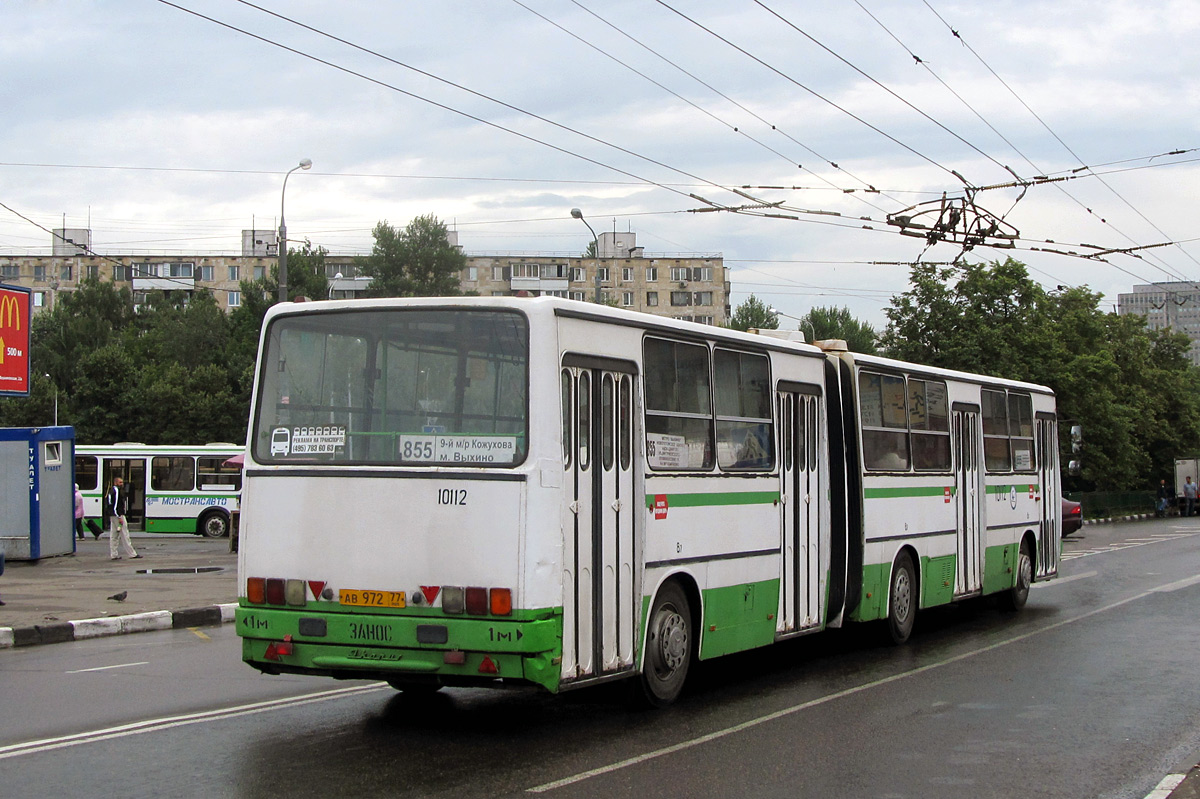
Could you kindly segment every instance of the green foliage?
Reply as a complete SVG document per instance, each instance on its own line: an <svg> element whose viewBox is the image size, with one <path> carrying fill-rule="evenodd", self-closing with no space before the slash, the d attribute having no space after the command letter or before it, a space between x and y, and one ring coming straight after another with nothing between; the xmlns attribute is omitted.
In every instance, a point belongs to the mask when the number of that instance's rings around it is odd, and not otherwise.
<svg viewBox="0 0 1200 799"><path fill-rule="evenodd" d="M844 307L814 307L802 318L799 328L812 336L814 341L829 339L842 339L846 341L849 351L864 354L876 354L878 333L868 324L853 317L848 308Z"/></svg>
<svg viewBox="0 0 1200 799"><path fill-rule="evenodd" d="M373 279L364 296L372 297L456 296L460 294L460 274L466 265L466 255L447 241L447 227L432 214L414 218L403 231L398 230L384 221L379 222L373 230L374 244L372 253L359 261L359 271Z"/></svg>
<svg viewBox="0 0 1200 799"><path fill-rule="evenodd" d="M777 329L779 324L777 316L771 312L770 307L751 294L746 300L735 308L728 325L732 329L743 331L747 331L751 329Z"/></svg>
<svg viewBox="0 0 1200 799"><path fill-rule="evenodd" d="M1200 450L1200 371L1189 365L1187 336L1167 331L1148 331L1143 318L1100 311L1101 295L1081 287L1048 293L1030 278L1024 265L1009 258L1005 261L943 268L920 264L911 270L909 291L893 299L881 345L887 355L905 360L1037 383L1053 388L1057 396L1060 439L1066 445L1066 426L1079 423L1083 428L1082 479L1066 479L1069 487L1087 490L1126 490L1155 485L1161 477L1171 476L1174 456ZM1071 456L1064 448L1063 463Z"/></svg>

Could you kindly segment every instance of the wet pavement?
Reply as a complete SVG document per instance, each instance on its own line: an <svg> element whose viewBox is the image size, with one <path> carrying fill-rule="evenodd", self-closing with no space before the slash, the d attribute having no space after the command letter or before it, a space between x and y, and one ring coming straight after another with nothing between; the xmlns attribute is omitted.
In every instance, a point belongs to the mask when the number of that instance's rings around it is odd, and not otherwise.
<svg viewBox="0 0 1200 799"><path fill-rule="evenodd" d="M206 539L180 535L133 535L133 545L142 558L110 560L107 536L76 541L76 554L44 558L37 561L8 561L0 585L0 647L47 643L84 637L73 632L71 622L133 617L141 622L94 624L87 628L95 635L160 628L165 617L168 627L221 622L232 618L231 605L237 601L237 554L230 552L228 539ZM227 606L229 619L222 618L221 606ZM124 594L123 601L109 598ZM146 614L158 614L149 620Z"/></svg>

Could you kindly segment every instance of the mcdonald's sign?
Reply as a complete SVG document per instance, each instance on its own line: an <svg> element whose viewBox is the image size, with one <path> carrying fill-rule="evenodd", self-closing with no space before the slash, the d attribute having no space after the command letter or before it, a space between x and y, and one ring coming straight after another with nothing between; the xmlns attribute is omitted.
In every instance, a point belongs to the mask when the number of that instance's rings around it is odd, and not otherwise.
<svg viewBox="0 0 1200 799"><path fill-rule="evenodd" d="M29 345L30 334L31 290L22 287L0 286L0 396L28 396L30 392L30 368Z"/></svg>

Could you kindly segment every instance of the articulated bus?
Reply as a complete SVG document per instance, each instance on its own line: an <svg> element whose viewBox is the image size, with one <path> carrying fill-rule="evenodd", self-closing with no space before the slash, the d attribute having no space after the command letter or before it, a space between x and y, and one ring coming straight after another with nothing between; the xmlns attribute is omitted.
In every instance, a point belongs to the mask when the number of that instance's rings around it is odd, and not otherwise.
<svg viewBox="0 0 1200 799"><path fill-rule="evenodd" d="M1018 609L1034 582L1056 576L1060 552L1059 466L1054 395L1045 387L849 353L835 341L817 347L779 335L748 334L561 299L489 297L335 301L273 306L264 324L249 433L242 512L237 621L245 661L263 672L380 679L401 690L532 684L557 692L620 678L635 679L649 703L663 706L677 698L692 663L855 622L871 622L898 644L910 637L918 610L989 594Z"/></svg>
<svg viewBox="0 0 1200 799"><path fill-rule="evenodd" d="M232 515L237 510L242 486L241 466L226 463L231 457L244 453L244 447L227 443L192 446L160 446L135 443L119 443L111 445L78 445L75 450L75 479L84 497L84 519L102 525L107 523L108 512L103 497L117 476L123 477L129 501L127 520L130 530L158 533L186 533L216 538L229 535Z"/></svg>

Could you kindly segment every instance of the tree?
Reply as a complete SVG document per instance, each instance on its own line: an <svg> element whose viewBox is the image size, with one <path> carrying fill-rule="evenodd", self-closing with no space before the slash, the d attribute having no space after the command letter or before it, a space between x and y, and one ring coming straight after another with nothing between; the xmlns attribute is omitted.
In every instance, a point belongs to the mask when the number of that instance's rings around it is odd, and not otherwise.
<svg viewBox="0 0 1200 799"><path fill-rule="evenodd" d="M746 331L753 329L777 329L779 323L777 317L768 306L751 294L746 300L735 308L728 325L731 329Z"/></svg>
<svg viewBox="0 0 1200 799"><path fill-rule="evenodd" d="M864 354L875 354L877 350L876 342L879 334L868 324L853 317L847 307L838 308L830 306L813 308L801 318L800 329L809 331L813 336L814 341L829 339L841 339L846 341L849 351Z"/></svg>
<svg viewBox="0 0 1200 799"><path fill-rule="evenodd" d="M1188 363L1186 336L1168 331L1148 331L1143 318L1100 311L1100 295L1080 286L1050 293L1031 280L1024 265L1010 258L1004 262L980 263L944 268L922 265L912 267L910 291L893 298L881 343L888 355L905 360L1047 385L1056 392L1060 425L1079 424L1083 427L1082 479L1066 481L1082 489L1125 490L1146 488L1170 473L1174 455L1200 449L1200 371Z"/></svg>
<svg viewBox="0 0 1200 799"><path fill-rule="evenodd" d="M382 220L372 230L375 241L371 255L359 261L360 272L371 277L372 281L364 296L373 297L455 296L460 294L460 274L466 266L466 257L461 250L449 243L446 226L431 214L414 218L402 232Z"/></svg>

